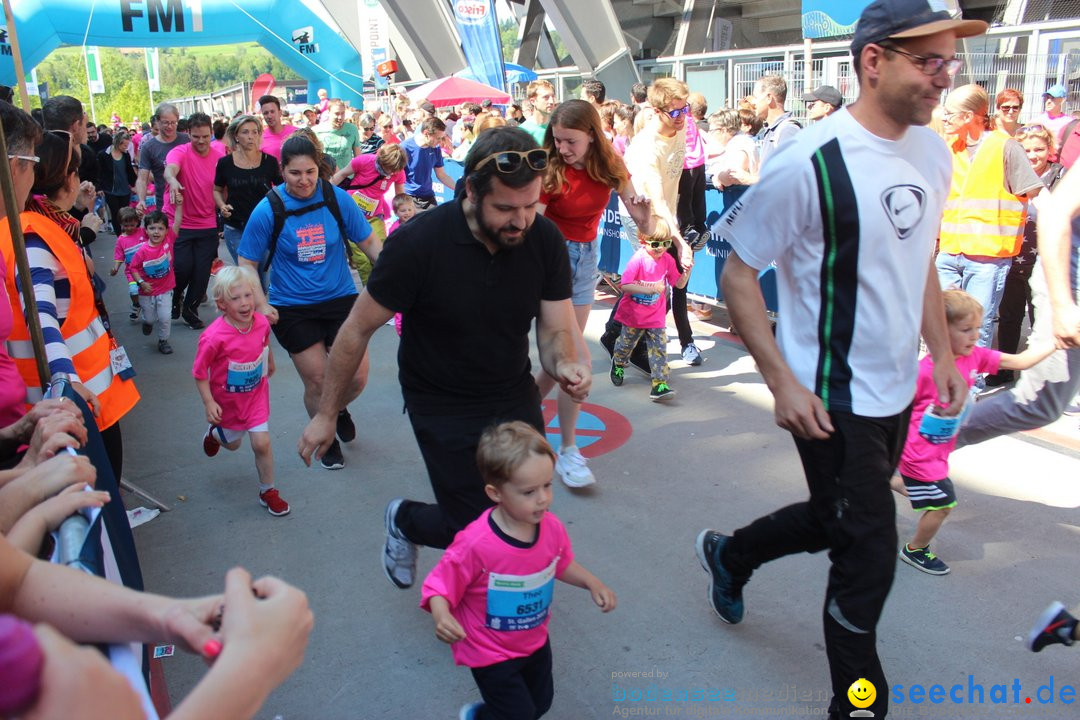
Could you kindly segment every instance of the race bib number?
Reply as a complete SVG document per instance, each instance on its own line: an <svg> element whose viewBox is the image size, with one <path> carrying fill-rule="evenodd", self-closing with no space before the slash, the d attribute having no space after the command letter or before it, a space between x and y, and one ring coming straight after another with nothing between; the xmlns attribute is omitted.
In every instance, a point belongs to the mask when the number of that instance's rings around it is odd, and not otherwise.
<svg viewBox="0 0 1080 720"><path fill-rule="evenodd" d="M110 349L110 363L113 374L123 379L129 379L135 376L135 371L123 346L118 345Z"/></svg>
<svg viewBox="0 0 1080 720"><path fill-rule="evenodd" d="M167 276L170 266L170 259L167 253L155 259L148 260L143 263L144 272L148 277L157 279L162 278Z"/></svg>
<svg viewBox="0 0 1080 720"><path fill-rule="evenodd" d="M502 631L516 631L532 629L541 625L547 618L553 594L556 569L559 558L555 558L548 567L537 573L525 576L490 573L488 583L486 625L493 630Z"/></svg>
<svg viewBox="0 0 1080 720"><path fill-rule="evenodd" d="M325 261L326 253L326 245L325 230L322 224L304 226L296 231L297 241L296 249L298 263L321 263Z"/></svg>
<svg viewBox="0 0 1080 720"><path fill-rule="evenodd" d="M242 363L230 361L228 364L226 382L226 391L234 393L245 393L254 391L265 376L267 371L268 348L264 348L258 359L250 362Z"/></svg>
<svg viewBox="0 0 1080 720"><path fill-rule="evenodd" d="M645 306L651 306L656 304L660 298L660 294L631 294L630 298L633 303Z"/></svg>
<svg viewBox="0 0 1080 720"><path fill-rule="evenodd" d="M358 191L354 191L351 195L355 203L368 218L372 217L378 205L377 199L368 196Z"/></svg>

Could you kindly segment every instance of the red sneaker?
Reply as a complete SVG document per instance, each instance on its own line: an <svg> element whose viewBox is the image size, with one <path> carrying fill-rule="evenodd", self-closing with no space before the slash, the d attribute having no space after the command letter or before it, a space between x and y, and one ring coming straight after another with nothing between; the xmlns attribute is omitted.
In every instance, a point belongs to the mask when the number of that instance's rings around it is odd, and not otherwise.
<svg viewBox="0 0 1080 720"><path fill-rule="evenodd" d="M291 509L289 505L285 500L281 498L276 488L272 488L259 494L259 501L261 505L267 508L269 513L274 516L282 516L288 514Z"/></svg>
<svg viewBox="0 0 1080 720"><path fill-rule="evenodd" d="M210 425L204 435L202 444L204 452L208 457L214 457L219 452L221 445L220 441L214 436L214 431L218 429L216 425Z"/></svg>

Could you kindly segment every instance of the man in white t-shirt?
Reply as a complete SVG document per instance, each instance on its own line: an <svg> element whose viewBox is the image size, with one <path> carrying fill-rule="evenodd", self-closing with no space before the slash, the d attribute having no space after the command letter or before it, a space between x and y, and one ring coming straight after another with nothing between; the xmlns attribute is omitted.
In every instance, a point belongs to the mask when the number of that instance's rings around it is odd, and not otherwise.
<svg viewBox="0 0 1080 720"><path fill-rule="evenodd" d="M736 202L719 223L719 233L734 246L723 271L723 291L734 323L774 396L776 424L792 432L809 485L809 500L777 510L726 536L712 530L701 531L696 544L699 558L711 578L710 601L715 612L729 624L743 617L742 587L761 564L795 553L829 551L831 567L824 606L824 633L833 691L829 718L847 718L853 709L847 690L862 677L879 689L870 709L878 719L887 715L888 685L876 651L876 627L893 580L897 550L895 506L889 484L905 440L916 381L920 330L935 361L934 378L945 414L957 415L968 391L952 355L932 253L950 181L950 158L942 139L924 126L958 67L955 39L984 33L986 22L954 20L939 0L875 0L862 13L851 48L860 84L859 101L799 134L763 168L759 183ZM776 261L781 312L774 341L758 281L758 271Z"/></svg>

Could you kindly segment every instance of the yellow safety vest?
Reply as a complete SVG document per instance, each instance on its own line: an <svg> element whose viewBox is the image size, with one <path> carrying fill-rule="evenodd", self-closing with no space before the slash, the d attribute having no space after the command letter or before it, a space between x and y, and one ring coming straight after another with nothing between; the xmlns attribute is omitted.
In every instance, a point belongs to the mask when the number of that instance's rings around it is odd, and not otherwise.
<svg viewBox="0 0 1080 720"><path fill-rule="evenodd" d="M940 250L947 253L1004 258L1016 256L1020 250L1027 213L1027 199L1008 192L1005 188L1004 149L1009 137L1003 133L987 132L973 159L969 157L966 147L952 145L953 173L951 187L945 208L940 233Z"/></svg>
<svg viewBox="0 0 1080 720"><path fill-rule="evenodd" d="M66 271L71 290L68 314L61 325L60 330L71 355L75 370L82 384L98 396L101 406L98 422L99 429L103 430L114 424L136 404L140 397L133 381L123 379L113 374L110 355L111 342L96 308L92 287L82 252L72 239L57 225L42 215L27 212L20 215L24 234L35 234L44 241ZM16 285L14 252L8 225L0 222L0 249L7 267L5 281L13 315L13 327L7 346L27 387L27 400L32 403L43 397L33 348Z"/></svg>

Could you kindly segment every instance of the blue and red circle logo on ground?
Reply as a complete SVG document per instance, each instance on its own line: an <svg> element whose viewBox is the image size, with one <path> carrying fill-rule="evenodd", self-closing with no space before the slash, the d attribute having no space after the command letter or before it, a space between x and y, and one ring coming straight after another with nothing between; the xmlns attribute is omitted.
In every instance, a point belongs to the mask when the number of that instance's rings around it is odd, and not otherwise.
<svg viewBox="0 0 1080 720"><path fill-rule="evenodd" d="M627 418L608 408L590 403L582 403L576 431L577 444L583 456L587 458L594 458L613 451L625 444L632 434L632 427ZM556 400L543 400L542 407L547 439L557 452L561 446L561 437Z"/></svg>

